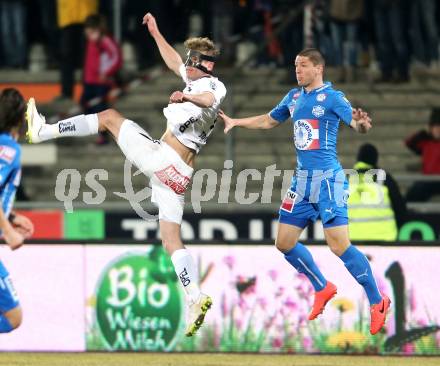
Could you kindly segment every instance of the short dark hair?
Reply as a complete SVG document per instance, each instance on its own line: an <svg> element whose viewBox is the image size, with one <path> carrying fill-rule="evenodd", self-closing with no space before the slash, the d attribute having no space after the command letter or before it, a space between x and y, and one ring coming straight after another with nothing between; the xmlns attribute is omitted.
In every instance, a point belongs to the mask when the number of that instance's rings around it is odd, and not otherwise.
<svg viewBox="0 0 440 366"><path fill-rule="evenodd" d="M9 133L13 128L17 127L21 127L24 121L24 116L26 108L26 104L24 98L18 90L14 88L7 88L2 91L0 95L0 133Z"/></svg>
<svg viewBox="0 0 440 366"><path fill-rule="evenodd" d="M314 66L318 65L322 65L325 66L325 60L322 54L318 49L314 48L306 48L299 52L297 56L301 56L309 58L311 62L312 62Z"/></svg>
<svg viewBox="0 0 440 366"><path fill-rule="evenodd" d="M440 108L438 107L434 107L436 108L432 108L429 122L429 126L440 125Z"/></svg>
<svg viewBox="0 0 440 366"><path fill-rule="evenodd" d="M374 167L376 167L378 162L378 158L379 156L377 148L373 145L369 143L364 143L359 149L357 157L357 161L360 161L368 164Z"/></svg>
<svg viewBox="0 0 440 366"><path fill-rule="evenodd" d="M84 25L84 28L88 28L100 30L99 31L104 34L108 32L107 21L105 17L105 16L98 14L92 14L86 18Z"/></svg>

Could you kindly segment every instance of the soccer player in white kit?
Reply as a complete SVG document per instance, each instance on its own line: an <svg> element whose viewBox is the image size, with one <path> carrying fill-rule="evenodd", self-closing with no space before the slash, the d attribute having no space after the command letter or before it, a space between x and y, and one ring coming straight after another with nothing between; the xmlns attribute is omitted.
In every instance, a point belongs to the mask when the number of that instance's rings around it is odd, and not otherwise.
<svg viewBox="0 0 440 366"><path fill-rule="evenodd" d="M212 41L207 38L190 38L184 43L188 50L188 57L184 65L180 56L161 34L153 14L147 13L142 20L156 43L163 59L168 67L184 80L186 84L184 91L176 91L171 94L168 106L163 111L167 121L167 129L160 140L155 140L137 124L125 118L114 109L109 109L97 114L80 115L65 119L53 124L46 124L44 117L38 114L33 97L29 100L26 115L28 126L28 139L31 144L60 137L93 135L101 131L109 131L114 137L125 156L139 169L150 178L152 189L152 201L158 205L160 230L163 246L171 256L172 263L185 292L189 308L186 335L191 336L200 328L206 313L212 304L211 298L200 291L196 265L181 240L180 229L183 214L184 194L192 175L195 156L206 143L214 127L220 105L226 94L226 89L223 83L211 75L218 52Z"/></svg>

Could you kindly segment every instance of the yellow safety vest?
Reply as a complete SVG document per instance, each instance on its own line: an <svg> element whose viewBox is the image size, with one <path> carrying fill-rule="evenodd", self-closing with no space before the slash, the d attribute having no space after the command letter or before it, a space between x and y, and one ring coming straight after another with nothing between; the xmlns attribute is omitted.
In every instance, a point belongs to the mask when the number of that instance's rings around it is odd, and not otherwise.
<svg viewBox="0 0 440 366"><path fill-rule="evenodd" d="M57 0L58 26L62 28L70 25L83 23L87 17L98 12L98 0Z"/></svg>
<svg viewBox="0 0 440 366"><path fill-rule="evenodd" d="M352 176L349 180L350 195L348 201L348 209L350 238L353 240L376 240L393 241L397 239L398 231L394 213L392 209L388 189L385 185L372 182L364 182L364 173L359 173L359 182ZM354 168L357 170L369 169L374 167L359 161Z"/></svg>

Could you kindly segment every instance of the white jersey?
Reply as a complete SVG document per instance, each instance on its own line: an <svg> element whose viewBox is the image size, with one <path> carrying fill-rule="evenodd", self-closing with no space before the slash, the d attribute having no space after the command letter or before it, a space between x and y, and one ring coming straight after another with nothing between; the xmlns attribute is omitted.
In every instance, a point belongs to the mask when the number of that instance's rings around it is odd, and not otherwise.
<svg viewBox="0 0 440 366"><path fill-rule="evenodd" d="M186 67L182 64L178 69L186 86L182 93L189 94L200 94L206 92L211 92L214 96L215 100L212 106L207 108L202 108L190 102L178 103L172 103L162 110L167 120L168 127L171 131L182 144L194 150L198 153L202 147L206 144L207 140L214 128L220 106L226 94L226 89L223 83L215 77L207 76L193 81L186 78Z"/></svg>

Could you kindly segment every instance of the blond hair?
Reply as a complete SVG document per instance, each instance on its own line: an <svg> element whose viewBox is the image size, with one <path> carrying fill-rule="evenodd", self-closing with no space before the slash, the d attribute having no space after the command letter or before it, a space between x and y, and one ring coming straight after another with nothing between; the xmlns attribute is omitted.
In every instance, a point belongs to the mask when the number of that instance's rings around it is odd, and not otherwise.
<svg viewBox="0 0 440 366"><path fill-rule="evenodd" d="M196 51L207 54L213 56L215 56L219 54L219 50L218 50L213 42L213 41L206 37L194 37L187 39L184 43L184 45L187 49Z"/></svg>

